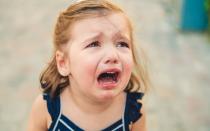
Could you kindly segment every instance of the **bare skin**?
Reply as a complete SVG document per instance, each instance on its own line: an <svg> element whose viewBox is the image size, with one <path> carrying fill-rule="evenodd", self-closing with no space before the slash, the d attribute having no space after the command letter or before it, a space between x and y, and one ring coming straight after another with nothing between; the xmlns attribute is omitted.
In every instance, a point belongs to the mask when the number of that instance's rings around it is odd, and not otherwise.
<svg viewBox="0 0 210 131"><path fill-rule="evenodd" d="M133 61L130 38L129 39L130 34L125 17L119 13L114 13L106 16L81 20L74 24L71 31L72 40L70 40L66 49L68 55L66 57L63 51L57 51L56 56L57 66L60 74L64 76L68 74L71 85L64 90L60 95L62 109L62 113L83 129L92 131L104 129L121 118L124 111L126 94L125 96L124 90L130 79L133 65ZM41 96L38 96L32 108L29 120L28 131L46 131L49 127L52 121L47 109L46 103ZM118 70L120 74L119 80L115 83L99 84L97 77L99 73L109 69L114 70ZM139 111L143 113L143 117L133 124L131 128L132 131L146 131L145 125L145 116L143 111Z"/></svg>
<svg viewBox="0 0 210 131"><path fill-rule="evenodd" d="M28 124L27 131L47 131L50 126L50 125L52 121L50 116L47 110L47 108L46 104L41 95L39 96L38 96L33 105L32 108L30 115ZM144 108L142 108L140 112L142 113L142 117L136 122L132 124L130 128L131 130L132 131L147 131L146 126L146 118L144 110ZM71 114L67 111L63 111L66 116L68 117ZM100 125L100 126L101 127L105 126L104 125ZM95 127L94 129L95 129L99 128L99 127ZM99 123L97 118L97 121L95 122ZM62 98L64 99L66 99L67 98ZM65 103L65 100L64 101L63 103ZM95 123L92 124L95 125ZM102 128L100 128L100 129L104 129ZM103 119L105 118L104 116ZM75 114L77 114L76 112ZM93 118L92 119L93 121Z"/></svg>

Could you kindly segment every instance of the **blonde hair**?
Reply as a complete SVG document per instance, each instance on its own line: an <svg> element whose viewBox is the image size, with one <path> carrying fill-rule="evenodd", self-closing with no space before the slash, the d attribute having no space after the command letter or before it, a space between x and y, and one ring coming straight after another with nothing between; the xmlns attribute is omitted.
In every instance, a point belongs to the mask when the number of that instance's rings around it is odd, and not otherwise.
<svg viewBox="0 0 210 131"><path fill-rule="evenodd" d="M69 41L70 37L68 33L71 25L78 20L84 19L90 17L98 16L107 15L110 13L114 13L119 12L123 14L125 14L122 9L106 0L84 0L77 2L68 7L64 12L60 13L55 26L54 35L54 48L53 57L46 69L41 73L40 80L41 86L43 90L43 92L48 93L53 97L54 97L60 94L62 90L70 84L68 76L64 76L60 75L57 68L55 54L56 50L60 50L62 47L64 45ZM128 21L128 25L130 29L130 36L132 45L132 49L134 64L134 69L132 72L131 77L125 91L139 91L139 89L147 89L148 87L148 81L149 83L148 74L146 68L145 69L146 66L143 60L143 55L140 60L136 57L138 56L133 43L133 30L130 22L126 15L125 16L125 17Z"/></svg>

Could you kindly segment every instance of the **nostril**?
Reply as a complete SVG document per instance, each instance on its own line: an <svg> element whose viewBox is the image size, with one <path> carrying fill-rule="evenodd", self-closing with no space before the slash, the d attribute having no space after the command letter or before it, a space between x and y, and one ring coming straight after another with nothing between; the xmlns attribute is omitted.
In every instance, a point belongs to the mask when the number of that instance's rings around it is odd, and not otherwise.
<svg viewBox="0 0 210 131"><path fill-rule="evenodd" d="M112 62L117 63L118 63L118 60L115 60Z"/></svg>
<svg viewBox="0 0 210 131"><path fill-rule="evenodd" d="M118 62L118 60L116 59L111 58L113 59L107 59L105 63L110 63L117 64Z"/></svg>

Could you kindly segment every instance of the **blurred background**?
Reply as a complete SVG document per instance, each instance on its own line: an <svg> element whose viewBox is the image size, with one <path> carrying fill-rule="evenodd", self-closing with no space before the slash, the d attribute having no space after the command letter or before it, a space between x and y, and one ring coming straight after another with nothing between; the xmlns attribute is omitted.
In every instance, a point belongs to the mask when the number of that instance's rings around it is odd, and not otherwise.
<svg viewBox="0 0 210 131"><path fill-rule="evenodd" d="M210 40L208 18L210 21L210 5L209 0L116 0L112 0L116 3L123 7L130 17L133 22L135 34L136 44L140 47L144 49L148 58L150 74L153 86L146 95L145 100L147 115L147 121L148 131L210 131L210 101L209 97L210 93ZM0 0L0 95L0 131L21 131L26 129L26 125L29 113L32 103L37 95L40 94L39 83L39 77L40 73L47 63L51 55L52 49L52 34L54 25L59 12L73 2L72 0L56 0L52 1L34 0Z"/></svg>

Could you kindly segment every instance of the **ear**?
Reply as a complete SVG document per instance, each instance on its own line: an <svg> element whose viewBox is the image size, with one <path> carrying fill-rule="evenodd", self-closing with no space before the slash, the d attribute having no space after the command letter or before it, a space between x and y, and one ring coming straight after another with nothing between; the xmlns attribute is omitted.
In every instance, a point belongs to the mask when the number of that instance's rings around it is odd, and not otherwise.
<svg viewBox="0 0 210 131"><path fill-rule="evenodd" d="M56 54L56 62L58 70L60 74L60 75L64 76L68 76L70 73L70 69L69 60L67 58L69 57L65 56L64 52L62 52L58 50L57 49L55 56Z"/></svg>

